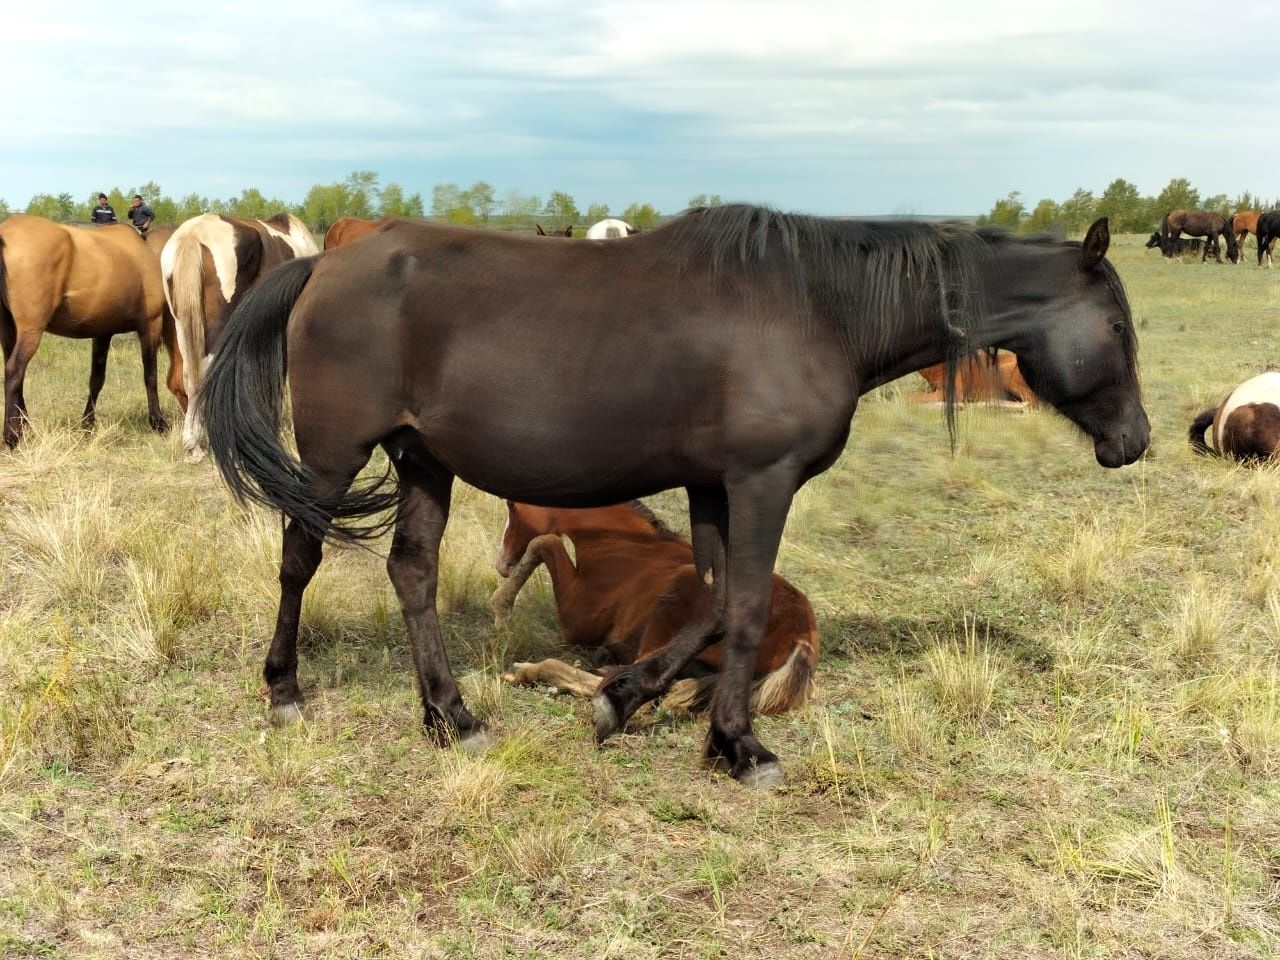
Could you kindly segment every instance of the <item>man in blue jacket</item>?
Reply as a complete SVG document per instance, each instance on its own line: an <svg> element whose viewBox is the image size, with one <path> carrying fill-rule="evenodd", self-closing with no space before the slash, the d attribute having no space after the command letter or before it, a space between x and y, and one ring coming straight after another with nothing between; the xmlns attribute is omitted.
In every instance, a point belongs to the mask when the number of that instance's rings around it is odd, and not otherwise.
<svg viewBox="0 0 1280 960"><path fill-rule="evenodd" d="M135 194L132 198L130 208L128 212L128 218L136 230L142 235L146 234L154 219L154 213L139 194Z"/></svg>

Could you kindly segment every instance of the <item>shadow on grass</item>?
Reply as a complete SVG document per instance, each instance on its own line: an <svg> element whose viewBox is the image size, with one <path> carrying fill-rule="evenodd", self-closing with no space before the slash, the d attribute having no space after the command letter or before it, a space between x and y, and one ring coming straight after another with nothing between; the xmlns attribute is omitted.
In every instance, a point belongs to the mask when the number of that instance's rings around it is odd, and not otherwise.
<svg viewBox="0 0 1280 960"><path fill-rule="evenodd" d="M938 641L963 643L966 632L974 629L972 616L966 624L963 613L953 616L893 617L857 616L825 618L819 622L823 658L839 662L862 656L882 656L905 658L922 656ZM1034 672L1045 672L1053 667L1053 653L1044 644L1002 624L979 619L976 626L977 641Z"/></svg>

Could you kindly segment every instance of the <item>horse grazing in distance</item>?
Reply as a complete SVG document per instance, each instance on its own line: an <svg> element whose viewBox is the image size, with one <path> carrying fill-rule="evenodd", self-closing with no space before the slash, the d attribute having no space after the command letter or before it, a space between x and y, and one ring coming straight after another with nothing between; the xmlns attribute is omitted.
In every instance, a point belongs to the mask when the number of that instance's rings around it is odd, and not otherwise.
<svg viewBox="0 0 1280 960"><path fill-rule="evenodd" d="M859 397L872 389L938 361L953 369L974 349L1010 348L1030 388L1091 438L1097 463L1113 469L1135 461L1148 447L1150 426L1139 392L1134 324L1120 277L1105 258L1111 235L1103 217L1076 243L953 225L809 217L740 204L688 212L625 243L546 243L532 236L401 220L358 243L282 265L236 307L198 399L218 469L234 495L270 505L290 517L282 542L280 610L264 668L274 717L283 722L299 715L296 639L303 592L317 570L325 539L359 542L395 526L387 570L402 605L428 737L483 750L493 737L466 707L448 663L435 608L438 555L455 477L506 500L558 507L594 507L683 487L689 499L694 563L712 598L703 617L648 663L621 667L600 687L621 723L707 646L723 641L724 659L711 709L704 758L745 784L768 788L784 779L780 762L754 735L750 714L751 681L768 612L773 564L793 497L802 484L828 469L845 450ZM280 435L287 378L298 454L289 452ZM386 476L354 480L377 446L389 455Z"/></svg>
<svg viewBox="0 0 1280 960"><path fill-rule="evenodd" d="M363 237L392 221L391 217L377 220L370 220L352 217L342 217L335 221L326 232L323 241L323 250L329 250Z"/></svg>
<svg viewBox="0 0 1280 960"><path fill-rule="evenodd" d="M1187 253L1196 253L1200 252L1204 244L1203 238L1178 238L1169 242L1166 250L1162 245L1161 233L1158 229L1152 233L1145 245L1146 249L1160 248L1163 255L1168 257L1181 256Z"/></svg>
<svg viewBox="0 0 1280 960"><path fill-rule="evenodd" d="M14 215L0 223L0 338L5 364L4 442L12 448L20 441L27 413L23 387L28 366L44 333L93 340L88 400L81 418L86 429L96 421L96 402L104 382L111 337L123 333L137 333L141 347L149 426L160 433L169 429L161 410L157 391L156 352L162 341L170 350L170 388L174 382L174 360L177 354L172 325L166 327L165 301L157 255L130 225L116 224L90 229L67 226L34 216Z"/></svg>
<svg viewBox="0 0 1280 960"><path fill-rule="evenodd" d="M1194 419L1189 430L1189 441L1194 451L1202 455L1215 454L1232 458L1248 463L1272 461L1280 450L1280 371L1268 371L1245 381L1232 390L1219 406L1205 410ZM1205 441L1206 430L1210 430L1210 442Z"/></svg>
<svg viewBox="0 0 1280 960"><path fill-rule="evenodd" d="M957 407L972 402L1021 407L1038 404L1038 399L1018 370L1017 357L1008 351L994 355L984 350L975 352L962 359L953 376L951 399ZM937 364L917 371L926 383L929 392L911 395L909 399L914 403L935 403L944 404L948 402L945 364Z"/></svg>
<svg viewBox="0 0 1280 960"><path fill-rule="evenodd" d="M1239 253L1236 237L1230 222L1223 214L1210 211L1190 211L1179 209L1168 212L1163 218L1160 231L1162 251L1168 256L1172 256L1173 245L1182 233L1206 238L1201 260L1202 264L1212 248L1216 259L1221 263L1221 256L1217 241L1220 236L1226 239L1228 258L1233 262L1237 261Z"/></svg>
<svg viewBox="0 0 1280 960"><path fill-rule="evenodd" d="M1246 210L1236 213L1232 219L1232 231L1235 235L1238 252L1236 263L1243 263L1244 259L1243 247L1245 240L1251 231L1256 235L1259 212Z"/></svg>
<svg viewBox="0 0 1280 960"><path fill-rule="evenodd" d="M160 259L164 295L173 314L182 361L183 388L189 397L194 396L201 386L203 375L217 347L218 338L226 318L248 290L279 265L294 258L319 253L313 236L296 216L282 212L265 221L207 213L181 223L164 246ZM186 406L182 443L191 463L203 459L205 440L197 405Z"/></svg>
<svg viewBox="0 0 1280 960"><path fill-rule="evenodd" d="M1275 241L1280 235L1280 209L1260 214L1255 232L1255 238L1257 245L1258 266L1262 267L1264 255L1268 269L1272 264L1272 254Z"/></svg>
<svg viewBox="0 0 1280 960"><path fill-rule="evenodd" d="M638 230L623 220L614 218L607 218L592 225L587 231L586 239L614 239L627 237L637 234Z"/></svg>
<svg viewBox="0 0 1280 960"><path fill-rule="evenodd" d="M510 502L496 567L505 580L490 601L499 620L509 613L520 589L539 564L545 564L550 575L559 619L567 644L599 650L605 663L648 665L686 628L707 618L712 598L696 568L692 548L638 500L628 504L574 510L540 507ZM768 615L754 665L752 707L759 714L778 714L804 704L810 693L819 644L815 614L806 596L776 573L772 577ZM621 727L609 697L596 695L603 678L555 661L514 665L508 676L512 682L549 682L592 697L595 733L601 741ZM663 702L672 710L705 710L724 659L723 643L715 643L698 653L672 680L692 674L674 703L671 695ZM560 537L571 539L576 557L571 559Z"/></svg>
<svg viewBox="0 0 1280 960"><path fill-rule="evenodd" d="M563 231L554 230L549 234L542 228L540 224L535 224L536 235L544 237L550 236L572 238L572 225L566 226Z"/></svg>

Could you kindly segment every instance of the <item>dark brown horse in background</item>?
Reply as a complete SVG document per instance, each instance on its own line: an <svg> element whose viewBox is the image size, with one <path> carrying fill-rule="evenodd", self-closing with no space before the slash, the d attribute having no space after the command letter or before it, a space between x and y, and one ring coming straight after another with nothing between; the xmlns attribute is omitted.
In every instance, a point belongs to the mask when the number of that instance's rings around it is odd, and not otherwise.
<svg viewBox="0 0 1280 960"><path fill-rule="evenodd" d="M510 503L496 567L505 580L490 601L499 620L509 613L520 589L539 565L545 564L551 578L558 616L567 644L599 651L601 663L631 664L642 658L660 656L689 624L707 619L712 598L696 569L692 547L640 502L578 510ZM809 696L819 648L816 619L810 602L798 589L775 573L772 578L769 611L754 667L753 711L764 715L784 712L802 705ZM609 697L597 695L603 678L553 660L514 665L506 677L513 682L548 682L592 698L597 738L604 739L620 727ZM677 676L690 678L675 703L669 695L663 702L669 709L685 712L705 709L724 658L723 643L715 643L700 652ZM571 559L561 537L571 540L576 555Z"/></svg>
<svg viewBox="0 0 1280 960"><path fill-rule="evenodd" d="M1206 238L1201 260L1203 264L1212 248L1216 259L1221 263L1221 256L1217 241L1220 236L1226 239L1228 259L1237 262L1239 251L1235 234L1227 217L1220 213L1209 211L1190 211L1179 209L1166 213L1161 225L1161 248L1166 256L1173 256L1174 243L1183 233Z"/></svg>
<svg viewBox="0 0 1280 960"><path fill-rule="evenodd" d="M385 218L377 220L370 220L352 217L342 217L335 221L326 232L323 241L323 250L329 250L353 241L374 232L380 227L392 222L392 218Z"/></svg>
<svg viewBox="0 0 1280 960"><path fill-rule="evenodd" d="M573 230L572 225L566 226L563 231L553 229L550 234L544 231L540 224L535 224L535 231L538 236L546 237L550 236L559 237L571 238L573 234Z"/></svg>
<svg viewBox="0 0 1280 960"><path fill-rule="evenodd" d="M5 361L5 400L4 441L11 447L19 442L27 413L23 386L27 368L45 332L68 337L93 339L93 347L88 398L81 420L87 428L96 421L96 402L104 382L111 338L120 333L136 333L140 342L150 427L161 433L169 428L161 411L157 391L156 352L163 341L170 351L170 390L181 371L172 323L167 314L157 253L131 226L121 224L89 229L68 226L32 216L15 215L0 223L0 339Z"/></svg>
<svg viewBox="0 0 1280 960"><path fill-rule="evenodd" d="M1029 387L1090 437L1098 463L1115 468L1137 460L1150 440L1136 370L1136 334L1120 278L1105 258L1110 236L1105 218L1090 226L1083 243L1027 239L952 225L824 219L733 205L693 211L625 242L548 244L532 236L401 221L356 244L277 268L236 308L199 398L218 468L234 493L266 503L290 516L282 549L280 607L264 670L275 718L286 721L300 712L296 641L303 592L318 568L325 538L364 539L395 525L387 569L401 603L429 736L482 750L492 738L464 704L445 654L436 608L438 553L456 477L507 500L561 507L599 507L682 486L688 495L695 566L711 597L704 616L681 631L664 653L618 669L601 688L620 724L711 643L722 642L725 656L711 707L705 758L744 783L767 787L783 780L781 765L753 734L750 710L752 679L768 614L773 563L795 491L832 465L845 449L859 396L908 373L991 346L1013 350ZM354 480L377 446L386 450L395 484ZM296 458L280 439L286 342Z"/></svg>

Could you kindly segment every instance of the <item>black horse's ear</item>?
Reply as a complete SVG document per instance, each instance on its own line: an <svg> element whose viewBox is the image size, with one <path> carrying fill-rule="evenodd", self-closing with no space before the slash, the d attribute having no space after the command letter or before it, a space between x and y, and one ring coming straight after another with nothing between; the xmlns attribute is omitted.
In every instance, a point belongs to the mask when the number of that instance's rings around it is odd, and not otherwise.
<svg viewBox="0 0 1280 960"><path fill-rule="evenodd" d="M540 224L535 224L536 232L538 236L546 236L544 231Z"/></svg>
<svg viewBox="0 0 1280 960"><path fill-rule="evenodd" d="M564 235L567 239L572 237L572 228L571 224L565 228Z"/></svg>
<svg viewBox="0 0 1280 960"><path fill-rule="evenodd" d="M1084 270L1091 270L1096 268L1105 255L1109 245L1110 238L1108 221L1105 216L1095 221L1088 230L1082 245L1081 265Z"/></svg>

